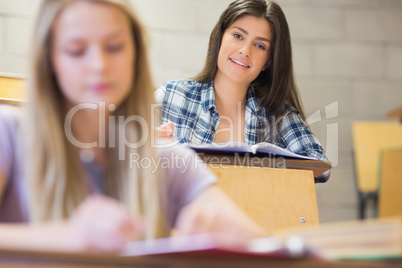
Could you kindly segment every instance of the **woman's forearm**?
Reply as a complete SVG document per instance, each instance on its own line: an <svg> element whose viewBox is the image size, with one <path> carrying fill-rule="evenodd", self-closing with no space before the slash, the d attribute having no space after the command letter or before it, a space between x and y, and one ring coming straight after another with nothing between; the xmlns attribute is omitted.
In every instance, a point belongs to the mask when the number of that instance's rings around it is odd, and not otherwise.
<svg viewBox="0 0 402 268"><path fill-rule="evenodd" d="M74 233L70 225L65 221L61 222L45 223L40 225L22 224L0 224L0 248L7 249L35 250L54 251L62 251L75 252L84 250L82 243L79 238Z"/></svg>

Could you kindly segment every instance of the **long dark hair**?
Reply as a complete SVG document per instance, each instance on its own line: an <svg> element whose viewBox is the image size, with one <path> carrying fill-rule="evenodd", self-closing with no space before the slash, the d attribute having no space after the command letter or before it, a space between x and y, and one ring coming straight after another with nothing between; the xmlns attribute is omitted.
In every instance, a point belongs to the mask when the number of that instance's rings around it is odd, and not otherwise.
<svg viewBox="0 0 402 268"><path fill-rule="evenodd" d="M269 24L273 33L269 59L266 65L268 68L261 72L259 75L251 84L256 93L260 103L273 117L277 124L282 120L278 120L282 114L285 103L289 103L298 110L303 120L305 121L305 117L297 87L295 83L292 58L291 38L286 18L281 8L276 2L268 0L238 0L231 3L223 13L211 33L205 66L201 72L191 79L203 82L208 82L213 80L217 71L217 60L224 33L235 21L244 16L249 15L259 18L265 18Z"/></svg>

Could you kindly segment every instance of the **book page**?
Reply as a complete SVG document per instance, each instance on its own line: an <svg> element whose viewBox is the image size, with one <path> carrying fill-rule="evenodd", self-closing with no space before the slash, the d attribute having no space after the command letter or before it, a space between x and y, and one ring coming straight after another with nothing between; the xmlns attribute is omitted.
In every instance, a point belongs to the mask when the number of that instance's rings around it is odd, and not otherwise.
<svg viewBox="0 0 402 268"><path fill-rule="evenodd" d="M200 144L195 144L191 143L187 144L189 148L190 148L198 152L211 153L253 153L254 155L255 151L254 148L245 143L235 142L230 142L226 143L222 143Z"/></svg>
<svg viewBox="0 0 402 268"><path fill-rule="evenodd" d="M245 143L235 142L230 142L226 143L221 143L201 144L197 144L189 143L185 145L199 153L219 153L223 154L248 153L256 154L257 153L264 154L275 157L277 156L288 157L310 160L317 160L317 159L310 157L297 154L273 144L266 142L259 143L251 146Z"/></svg>
<svg viewBox="0 0 402 268"><path fill-rule="evenodd" d="M121 253L122 256L135 256L158 255L201 256L210 257L215 256L228 257L241 256L275 258L298 258L302 257L319 256L317 255L311 255L311 251L304 247L304 243L296 248L289 243L288 239L278 239L275 237L271 237L249 240L243 240L216 233L199 234L183 236L175 236L171 237L140 241L129 242Z"/></svg>
<svg viewBox="0 0 402 268"><path fill-rule="evenodd" d="M250 147L253 147L255 152L275 156L291 157L294 158L310 160L317 160L317 159L310 157L297 154L273 144L266 142L261 142L263 143L259 143L252 146Z"/></svg>

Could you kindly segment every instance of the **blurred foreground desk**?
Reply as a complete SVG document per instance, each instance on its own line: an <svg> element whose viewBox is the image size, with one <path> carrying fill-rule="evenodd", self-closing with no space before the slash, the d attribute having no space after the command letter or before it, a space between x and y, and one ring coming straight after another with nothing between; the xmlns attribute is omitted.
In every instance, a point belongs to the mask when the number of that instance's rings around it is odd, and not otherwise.
<svg viewBox="0 0 402 268"><path fill-rule="evenodd" d="M318 261L302 259L269 259L261 257L240 257L235 256L230 258L223 256L213 256L209 257L192 255L186 256L156 256L128 257L110 256L103 254L95 255L40 252L17 251L7 250L0 250L0 267L18 268L19 267L31 267L35 268L44 267L70 268L99 267L103 268L110 267L149 267L196 268L215 267L224 268L265 267L294 268L327 267L344 267L353 268L360 267L364 268L377 267L401 267L402 261L377 262L361 261Z"/></svg>
<svg viewBox="0 0 402 268"><path fill-rule="evenodd" d="M202 159L217 176L221 186L226 193L259 224L271 232L280 233L285 230L294 229L300 229L319 225L319 221L314 180L315 177L331 168L330 162L295 159L262 157L246 155L199 154Z"/></svg>
<svg viewBox="0 0 402 268"><path fill-rule="evenodd" d="M300 268L317 267L402 267L402 222L400 218L385 221L358 221L338 223L322 224L319 230L315 229L306 230L302 232L248 241L243 244L234 245L226 243L219 243L219 237L212 234L203 234L199 236L175 237L150 241L138 241L127 245L125 253L138 256L123 256L103 254L80 254L14 250L0 247L0 267L56 267L60 268L73 267L139 267L210 268L217 267L221 268L254 267L284 267Z"/></svg>

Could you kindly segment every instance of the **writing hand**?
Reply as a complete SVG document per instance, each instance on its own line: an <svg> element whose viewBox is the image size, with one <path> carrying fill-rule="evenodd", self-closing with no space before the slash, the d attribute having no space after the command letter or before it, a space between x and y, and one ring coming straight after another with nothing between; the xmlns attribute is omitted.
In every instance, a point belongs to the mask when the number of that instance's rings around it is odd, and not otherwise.
<svg viewBox="0 0 402 268"><path fill-rule="evenodd" d="M166 123L161 125L161 126L155 128L156 133L157 137L164 138L169 138L173 140L174 128L174 123L171 121L170 121Z"/></svg>
<svg viewBox="0 0 402 268"><path fill-rule="evenodd" d="M85 251L115 252L120 250L125 246L126 242L130 241L134 236L138 236L144 234L144 225L141 219L133 220L124 206L115 200L101 195L92 195L85 199L81 205L76 210L70 221L70 228L74 237L77 240L78 248Z"/></svg>

